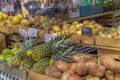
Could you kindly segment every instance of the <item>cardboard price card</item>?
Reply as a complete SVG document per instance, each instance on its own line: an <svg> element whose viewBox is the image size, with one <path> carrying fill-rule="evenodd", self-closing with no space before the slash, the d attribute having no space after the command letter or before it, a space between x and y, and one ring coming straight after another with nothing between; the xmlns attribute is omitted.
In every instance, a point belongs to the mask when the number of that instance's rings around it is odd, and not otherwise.
<svg viewBox="0 0 120 80"><path fill-rule="evenodd" d="M90 37L92 36L92 33L93 31L91 27L84 27L83 25L82 30L82 35Z"/></svg>
<svg viewBox="0 0 120 80"><path fill-rule="evenodd" d="M55 39L56 36L57 38L57 34L45 34L45 41L46 43L51 41L51 40Z"/></svg>
<svg viewBox="0 0 120 80"><path fill-rule="evenodd" d="M28 31L21 28L19 30L21 36L26 37L28 37Z"/></svg>
<svg viewBox="0 0 120 80"><path fill-rule="evenodd" d="M28 36L33 37L37 37L38 35L37 36L38 32L38 29L30 28L29 28L28 32Z"/></svg>
<svg viewBox="0 0 120 80"><path fill-rule="evenodd" d="M8 4L6 5L2 8L3 13L4 12L14 12L14 7L11 3L11 5Z"/></svg>

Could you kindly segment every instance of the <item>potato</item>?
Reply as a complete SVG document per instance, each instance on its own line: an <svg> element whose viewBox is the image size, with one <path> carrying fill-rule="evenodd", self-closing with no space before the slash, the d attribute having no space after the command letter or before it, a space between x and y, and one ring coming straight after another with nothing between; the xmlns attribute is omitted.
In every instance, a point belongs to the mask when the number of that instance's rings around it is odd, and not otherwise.
<svg viewBox="0 0 120 80"><path fill-rule="evenodd" d="M106 78L102 78L101 80L108 80Z"/></svg>
<svg viewBox="0 0 120 80"><path fill-rule="evenodd" d="M72 57L74 61L79 62L81 61L82 62L92 61L97 62L96 56L95 58L94 56L87 54L78 54L80 53L76 54Z"/></svg>
<svg viewBox="0 0 120 80"><path fill-rule="evenodd" d="M107 56L103 56L99 58L101 64L103 65L108 69L112 71L117 74L119 74L120 72L120 62L116 61L114 58Z"/></svg>
<svg viewBox="0 0 120 80"><path fill-rule="evenodd" d="M56 78L60 78L62 74L56 67L52 66L48 66L45 71L45 75L51 77Z"/></svg>
<svg viewBox="0 0 120 80"><path fill-rule="evenodd" d="M80 76L76 75L78 74L74 74L70 76L68 80L80 80Z"/></svg>
<svg viewBox="0 0 120 80"><path fill-rule="evenodd" d="M100 78L98 77L93 77L86 79L87 80L100 80Z"/></svg>
<svg viewBox="0 0 120 80"><path fill-rule="evenodd" d="M69 70L70 65L66 62L62 60L59 60L55 62L54 65L56 67L61 71L63 72L67 70L68 68Z"/></svg>
<svg viewBox="0 0 120 80"><path fill-rule="evenodd" d="M85 78L86 80L92 77L92 75L89 75L85 76Z"/></svg>
<svg viewBox="0 0 120 80"><path fill-rule="evenodd" d="M106 79L109 80L114 80L114 76L115 77L113 72L109 70L107 70L105 74Z"/></svg>
<svg viewBox="0 0 120 80"><path fill-rule="evenodd" d="M81 76L85 75L87 72L87 65L85 63L81 62L80 62L76 64L76 73Z"/></svg>
<svg viewBox="0 0 120 80"><path fill-rule="evenodd" d="M120 74L116 74L115 77L115 79L113 80L120 80Z"/></svg>
<svg viewBox="0 0 120 80"><path fill-rule="evenodd" d="M71 64L69 69L74 72L76 72L76 64L78 63L73 63Z"/></svg>
<svg viewBox="0 0 120 80"><path fill-rule="evenodd" d="M88 69L88 73L93 76L99 77L103 77L105 73L105 67L103 67L103 66L93 62L89 62L88 64L87 62Z"/></svg>
<svg viewBox="0 0 120 80"><path fill-rule="evenodd" d="M65 71L62 75L60 80L68 80L71 75L74 74L71 70L66 70L68 71Z"/></svg>

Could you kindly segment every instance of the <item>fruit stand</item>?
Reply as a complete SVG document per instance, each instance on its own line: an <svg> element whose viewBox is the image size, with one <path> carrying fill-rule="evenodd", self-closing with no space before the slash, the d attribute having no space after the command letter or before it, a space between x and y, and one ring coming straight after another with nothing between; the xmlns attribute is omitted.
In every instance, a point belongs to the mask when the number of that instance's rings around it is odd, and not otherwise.
<svg viewBox="0 0 120 80"><path fill-rule="evenodd" d="M118 0L60 0L38 0L40 1L34 0L8 0L6 1L2 0L0 3L0 61L0 80L120 80L120 1Z"/></svg>

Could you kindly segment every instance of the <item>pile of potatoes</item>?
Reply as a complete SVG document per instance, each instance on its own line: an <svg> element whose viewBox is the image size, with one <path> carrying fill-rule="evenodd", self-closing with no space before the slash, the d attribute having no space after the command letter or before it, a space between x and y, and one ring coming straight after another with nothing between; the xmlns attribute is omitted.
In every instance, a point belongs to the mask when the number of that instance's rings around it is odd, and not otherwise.
<svg viewBox="0 0 120 80"><path fill-rule="evenodd" d="M74 61L73 63L68 63L62 60L60 60L56 61L53 65L47 67L45 71L45 75L50 77L57 78L61 80L120 80L120 62L116 60L112 57L106 56L100 56L100 57L92 55L86 54L76 54L72 57Z"/></svg>

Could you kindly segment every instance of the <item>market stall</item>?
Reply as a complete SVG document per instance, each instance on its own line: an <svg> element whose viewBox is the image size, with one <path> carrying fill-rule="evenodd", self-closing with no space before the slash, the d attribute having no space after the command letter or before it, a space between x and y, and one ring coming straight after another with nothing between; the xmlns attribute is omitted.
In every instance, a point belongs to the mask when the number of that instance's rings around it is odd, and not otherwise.
<svg viewBox="0 0 120 80"><path fill-rule="evenodd" d="M35 0L1 0L0 3L0 61L0 80L120 80L120 23L120 0L39 0L41 1Z"/></svg>

